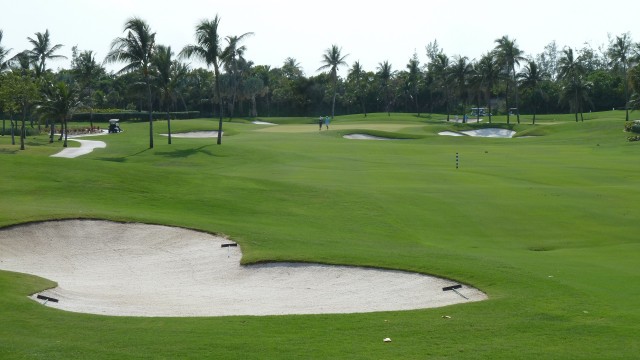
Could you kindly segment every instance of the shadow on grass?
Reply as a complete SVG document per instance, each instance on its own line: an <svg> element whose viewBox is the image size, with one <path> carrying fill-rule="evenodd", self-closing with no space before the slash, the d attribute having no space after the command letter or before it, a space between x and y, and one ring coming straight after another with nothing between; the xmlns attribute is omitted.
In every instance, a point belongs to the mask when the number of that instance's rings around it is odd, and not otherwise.
<svg viewBox="0 0 640 360"><path fill-rule="evenodd" d="M210 156L217 156L207 149L211 145L204 145L197 148L181 149L171 150L173 151L157 152L155 155L168 157L173 158L186 158L198 154L204 154Z"/></svg>
<svg viewBox="0 0 640 360"><path fill-rule="evenodd" d="M149 150L150 149L145 149L143 150L133 154L121 157L108 157L110 158L105 157L97 158L99 160L104 161L117 162L121 163L126 162L128 158L136 156L141 154Z"/></svg>

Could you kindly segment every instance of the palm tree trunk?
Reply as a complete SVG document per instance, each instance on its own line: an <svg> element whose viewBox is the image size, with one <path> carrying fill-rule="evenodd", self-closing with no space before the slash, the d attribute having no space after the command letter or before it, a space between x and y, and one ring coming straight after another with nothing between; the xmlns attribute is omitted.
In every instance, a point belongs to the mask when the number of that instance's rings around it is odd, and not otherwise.
<svg viewBox="0 0 640 360"><path fill-rule="evenodd" d="M152 96L149 75L145 75L145 76L147 84L148 95L149 117L149 129L150 143L149 147L151 150L154 146L153 135L153 125L152 104Z"/></svg>
<svg viewBox="0 0 640 360"><path fill-rule="evenodd" d="M507 114L507 124L510 124L510 116L509 97L509 85L510 81L507 81L506 95L505 99Z"/></svg>
<svg viewBox="0 0 640 360"><path fill-rule="evenodd" d="M171 125L170 121L171 121L169 109L167 106L167 110L166 112L167 116L168 134L168 144L170 144L172 143L171 134Z"/></svg>
<svg viewBox="0 0 640 360"><path fill-rule="evenodd" d="M491 125L492 121L492 115L491 98L491 93L489 90L488 97L488 102L489 118L489 122Z"/></svg>
<svg viewBox="0 0 640 360"><path fill-rule="evenodd" d="M624 76L625 82L624 90L625 96L625 106L626 114L625 121L629 121L629 114L628 105L629 101L628 94L628 75L626 67L626 64L623 68L623 70L625 73L625 78Z"/></svg>
<svg viewBox="0 0 640 360"><path fill-rule="evenodd" d="M55 129L55 121L51 120L50 123L50 134L49 143L53 143L54 139Z"/></svg>
<svg viewBox="0 0 640 360"><path fill-rule="evenodd" d="M25 150L25 146L24 141L26 133L26 106L23 111L22 123L21 127L20 138L20 150Z"/></svg>
<svg viewBox="0 0 640 360"><path fill-rule="evenodd" d="M223 103L221 97L220 87L219 82L219 69L216 61L214 64L215 86L216 94L218 98L219 104L219 124L217 140L217 144L221 146L222 140L223 115Z"/></svg>
<svg viewBox="0 0 640 360"><path fill-rule="evenodd" d="M11 135L11 141L12 145L15 145L15 133L16 123L13 119L13 113L11 113L10 116Z"/></svg>
<svg viewBox="0 0 640 360"><path fill-rule="evenodd" d="M65 125L63 125L64 133L64 139L63 146L64 148L68 147L67 139L68 137L68 125L66 117L64 118L63 118L61 122Z"/></svg>
<svg viewBox="0 0 640 360"><path fill-rule="evenodd" d="M576 86L574 102L575 109L575 121L578 122L578 97L577 88Z"/></svg>
<svg viewBox="0 0 640 360"><path fill-rule="evenodd" d="M333 120L335 116L335 102L337 91L337 75L334 74L334 72L332 72L333 76L333 93L332 102L331 119Z"/></svg>
<svg viewBox="0 0 640 360"><path fill-rule="evenodd" d="M520 124L519 104L518 89L516 78L515 67L513 67L513 79L514 83L515 101L516 113L517 119L517 123Z"/></svg>

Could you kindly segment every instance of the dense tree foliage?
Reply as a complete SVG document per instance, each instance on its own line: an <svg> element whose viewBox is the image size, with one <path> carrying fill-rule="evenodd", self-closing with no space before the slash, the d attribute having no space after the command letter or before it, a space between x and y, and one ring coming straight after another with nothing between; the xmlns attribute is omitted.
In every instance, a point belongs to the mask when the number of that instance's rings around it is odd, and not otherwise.
<svg viewBox="0 0 640 360"><path fill-rule="evenodd" d="M485 108L491 123L491 115L500 114L515 115L519 123L522 113L534 115L548 113L574 113L576 121L580 121L583 112L640 107L640 44L633 42L629 33L611 37L608 43L595 49L587 44L581 49L560 46L553 40L538 54L524 54L515 40L506 35L495 40L495 46L476 60L460 54L447 55L436 40L425 46L426 61L421 63L418 53L413 54L403 69L396 71L388 61L380 61L375 69L366 69L356 60L348 68L342 48L332 45L319 55L320 66L316 74L305 74L295 57L286 58L279 67L255 64L246 57L246 40L253 34L222 36L219 29L220 16L202 21L195 27L195 43L184 47L175 58L171 48L156 44L156 35L144 20L132 17L125 23L124 36L115 38L103 63L116 62L126 64L118 72L107 72L102 62L96 59L93 51L74 48L70 68L55 72L47 67L47 62L62 56L55 54L63 45L54 42L48 30L27 39L32 47L10 56L11 50L2 46L3 31L0 29L0 111L4 120L19 117L24 121L40 119L38 126L60 120L41 110L42 118L36 116L34 104L45 104L47 91L52 92L50 84L64 82L68 91L76 97L92 127L94 113L147 112L150 125L150 147L153 147L152 125L154 117L170 118L189 116L218 117L221 131L223 117L294 116L318 116L376 112L440 113L458 116L471 113L471 107ZM192 58L204 61L208 68L195 68L184 61ZM165 115L154 114L153 109L159 109ZM7 132L3 123L2 135Z"/></svg>

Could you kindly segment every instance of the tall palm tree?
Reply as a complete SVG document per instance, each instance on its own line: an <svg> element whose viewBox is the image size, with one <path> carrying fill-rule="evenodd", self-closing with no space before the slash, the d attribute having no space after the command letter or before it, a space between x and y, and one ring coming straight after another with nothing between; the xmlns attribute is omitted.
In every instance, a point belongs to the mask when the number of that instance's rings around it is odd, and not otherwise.
<svg viewBox="0 0 640 360"><path fill-rule="evenodd" d="M515 94L515 102L517 121L520 124L520 119L518 99L518 91L516 79L516 73L515 66L520 64L520 62L525 60L523 53L516 44L516 39L512 40L507 35L495 40L496 46L495 48L496 54L500 62L505 66L505 70L508 75L509 79ZM510 112L507 108L507 122L509 123ZM507 89L507 100L509 96Z"/></svg>
<svg viewBox="0 0 640 360"><path fill-rule="evenodd" d="M482 79L481 83L482 87L485 92L488 103L489 123L492 123L492 105L491 96L495 86L500 76L500 67L493 53L489 52L482 56L478 64L477 70Z"/></svg>
<svg viewBox="0 0 640 360"><path fill-rule="evenodd" d="M222 136L223 104L221 96L219 80L220 74L220 64L221 50L220 37L218 33L218 27L220 22L220 18L217 14L213 20L203 20L196 26L195 31L196 44L185 46L180 53L179 56L183 58L196 58L205 62L207 66L214 66L215 84L215 90L219 103L219 124L217 142L219 146L222 142Z"/></svg>
<svg viewBox="0 0 640 360"><path fill-rule="evenodd" d="M438 86L443 89L444 95L444 99L446 108L447 116L447 121L450 121L450 76L451 70L449 57L443 53L437 53L433 61L429 63L429 71L433 76Z"/></svg>
<svg viewBox="0 0 640 360"><path fill-rule="evenodd" d="M542 82L546 80L549 76L545 72L541 71L535 61L531 60L525 65L523 69L518 75L519 82L522 87L531 90L533 97L533 118L532 123L535 124L536 118L536 106L537 102L536 100L543 97L544 93L541 87Z"/></svg>
<svg viewBox="0 0 640 360"><path fill-rule="evenodd" d="M8 68L8 61L9 59L7 57L11 49L7 49L1 45L2 44L3 32L1 28L0 30L0 72L1 72Z"/></svg>
<svg viewBox="0 0 640 360"><path fill-rule="evenodd" d="M363 113L366 118L367 114L365 104L365 99L364 88L365 84L363 84L364 71L359 61L355 61L352 66L348 73L348 77L352 80L355 85L357 94L356 96L358 97L361 103Z"/></svg>
<svg viewBox="0 0 640 360"><path fill-rule="evenodd" d="M343 65L347 65L345 60L348 54L344 55L344 57L341 53L343 49L334 44L330 48L326 49L323 55L322 61L323 65L316 70L319 71L323 71L329 69L329 75L333 82L332 110L331 115L332 119L334 118L335 110L335 103L337 91L337 83L338 77L337 73L339 66Z"/></svg>
<svg viewBox="0 0 640 360"><path fill-rule="evenodd" d="M624 85L625 107L626 112L625 121L629 121L629 111L628 104L629 100L628 87L628 69L631 58L632 47L632 43L628 33L626 33L621 36L616 36L616 40L610 46L608 50L608 54L614 64L621 66L624 74Z"/></svg>
<svg viewBox="0 0 640 360"><path fill-rule="evenodd" d="M67 139L68 133L67 122L71 117L73 113L80 105L77 89L69 86L62 81L54 85L50 84L44 88L41 100L36 103L36 112L43 117L48 117L59 120L61 124L61 131L64 137L63 147L67 147ZM52 142L53 134L53 132L49 142Z"/></svg>
<svg viewBox="0 0 640 360"><path fill-rule="evenodd" d="M90 125L93 130L93 98L94 88L99 76L105 73L104 68L96 62L93 52L94 51L89 50L85 51L82 51L74 60L72 65L73 71L77 77L81 87L81 91L86 93L88 101L84 102L90 111Z"/></svg>
<svg viewBox="0 0 640 360"><path fill-rule="evenodd" d="M172 59L173 53L170 46L157 45L154 55L151 60L153 66L157 73L156 80L160 93L160 98L165 107L167 117L168 133L168 144L171 144L171 126L169 109L174 97L172 86L173 68L173 61Z"/></svg>
<svg viewBox="0 0 640 360"><path fill-rule="evenodd" d="M247 37L253 35L251 31L238 36L226 36L227 46L221 51L220 60L231 77L231 83L232 89L230 108L230 118L232 118L238 91L242 80L241 67L240 63L245 62L244 55L247 46L239 44Z"/></svg>
<svg viewBox="0 0 640 360"><path fill-rule="evenodd" d="M629 80L631 87L633 91L633 95L631 97L629 105L633 109L640 109L640 64L637 64L629 70Z"/></svg>
<svg viewBox="0 0 640 360"><path fill-rule="evenodd" d="M468 62L468 58L465 56L457 56L454 58L454 62L451 66L451 73L452 79L456 87L458 94L459 99L462 105L463 122L466 122L466 103L468 96L467 88L468 86L468 82L473 72L473 68L472 64Z"/></svg>
<svg viewBox="0 0 640 360"><path fill-rule="evenodd" d="M296 59L291 57L287 57L283 63L282 70L284 76L289 79L294 79L302 77L304 74L300 64Z"/></svg>
<svg viewBox="0 0 640 360"><path fill-rule="evenodd" d="M406 67L408 71L408 82L414 102L416 108L417 116L420 117L420 112L418 96L419 93L420 81L422 78L422 73L420 69L420 63L415 52L413 56L409 61Z"/></svg>
<svg viewBox="0 0 640 360"><path fill-rule="evenodd" d="M152 96L151 91L151 71L150 67L152 58L155 50L155 39L156 33L152 32L148 24L143 20L137 17L133 17L126 21L124 29L126 36L117 38L112 41L110 51L105 58L105 62L109 63L120 62L125 62L128 64L117 72L120 74L135 71L141 71L143 77L147 88L149 125L150 148L154 148L153 135Z"/></svg>
<svg viewBox="0 0 640 360"><path fill-rule="evenodd" d="M47 28L44 34L39 32L35 33L36 37L35 39L28 37L27 40L32 44L33 48L26 51L32 59L35 65L36 77L40 77L46 70L46 60L51 59L57 59L62 58L66 59L66 57L62 55L55 55L54 53L64 46L61 44L51 45L50 34Z"/></svg>
<svg viewBox="0 0 640 360"><path fill-rule="evenodd" d="M387 61L378 64L377 71L378 69L377 75L380 79L381 89L383 93L385 101L385 109L389 117L390 115L391 99L389 86L391 81L391 79L394 73L392 70L391 64Z"/></svg>
<svg viewBox="0 0 640 360"><path fill-rule="evenodd" d="M565 92L573 93L573 100L569 102L572 103L575 114L575 121L578 122L578 117L580 98L580 94L582 87L583 77L586 71L580 57L575 58L573 48L564 48L561 56L558 62L558 79L563 81L565 84Z"/></svg>

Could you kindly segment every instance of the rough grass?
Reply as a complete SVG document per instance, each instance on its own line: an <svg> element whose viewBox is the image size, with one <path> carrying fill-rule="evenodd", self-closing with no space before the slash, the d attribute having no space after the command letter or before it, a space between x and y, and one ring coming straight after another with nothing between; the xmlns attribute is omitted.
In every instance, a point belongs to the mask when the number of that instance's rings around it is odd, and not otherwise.
<svg viewBox="0 0 640 360"><path fill-rule="evenodd" d="M173 139L172 146L157 135L154 149L148 149L148 124L123 124L124 133L103 137L109 146L77 159L48 158L61 149L61 143L47 144L45 135L28 139L26 151L14 151L7 137L0 138L0 194L0 226L45 219L85 217L175 225L226 234L242 244L245 262L295 260L392 268L439 275L478 287L489 294L490 301L417 311L344 315L200 318L186 319L104 317L55 311L28 300L25 295L53 285L48 280L0 271L0 358L260 358L347 358L351 359L442 358L563 358L637 358L640 312L637 308L640 253L637 218L640 208L640 190L637 185L638 144L626 142L621 112L594 113L586 122L575 123L572 115L538 116L537 125L510 123L517 132L539 135L531 138L497 139L437 136L437 131L457 129L440 115L419 117L411 114L375 114L335 118L329 131L319 132L311 119L262 119L282 126L251 125L247 120L224 122L223 146L215 146L215 139ZM414 135L418 138L407 141L359 141L343 139L340 134L356 130ZM172 121L173 131L217 130L217 120ZM154 131L166 134L166 123L157 121ZM455 168L455 153L459 153L460 169ZM506 119L494 118L494 124L506 124ZM393 343L383 344L384 337L392 337Z"/></svg>

